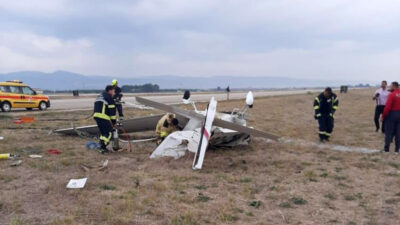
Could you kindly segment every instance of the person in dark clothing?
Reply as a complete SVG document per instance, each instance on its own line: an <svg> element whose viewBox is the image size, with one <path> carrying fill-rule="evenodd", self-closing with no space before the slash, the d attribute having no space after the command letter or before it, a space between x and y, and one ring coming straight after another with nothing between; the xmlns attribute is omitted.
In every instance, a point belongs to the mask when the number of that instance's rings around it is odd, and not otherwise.
<svg viewBox="0 0 400 225"><path fill-rule="evenodd" d="M376 132L378 132L380 128L380 124L379 119L384 110L386 103L388 97L390 93L388 89L387 88L387 83L386 81L382 81L380 89L376 90L374 97L372 99L376 101L376 106L375 111L374 120L376 127ZM381 130L383 134L385 131L384 123L382 122Z"/></svg>
<svg viewBox="0 0 400 225"><path fill-rule="evenodd" d="M398 82L392 82L390 89L391 93L388 97L381 120L385 122L385 139L384 152L389 152L390 146L394 136L395 138L395 153L399 154L400 144L400 93L399 86Z"/></svg>
<svg viewBox="0 0 400 225"><path fill-rule="evenodd" d="M93 117L97 124L98 128L100 132L100 137L99 139L100 147L99 151L103 154L109 152L107 146L112 138L112 134L114 127L116 123L116 112L115 103L113 99L114 93L115 95L114 86L108 85L105 90L98 96L94 104L94 112Z"/></svg>
<svg viewBox="0 0 400 225"><path fill-rule="evenodd" d="M122 98L123 94L121 93L121 89L118 85L118 82L115 78L112 82L112 86L113 86L115 90L115 94L113 98L115 102L119 117L120 120L122 120L124 116L123 114L122 103Z"/></svg>
<svg viewBox="0 0 400 225"><path fill-rule="evenodd" d="M314 119L318 120L319 126L319 138L321 142L328 141L331 137L334 126L334 115L339 105L339 101L336 94L333 93L331 88L328 88L314 99L314 108L315 112Z"/></svg>

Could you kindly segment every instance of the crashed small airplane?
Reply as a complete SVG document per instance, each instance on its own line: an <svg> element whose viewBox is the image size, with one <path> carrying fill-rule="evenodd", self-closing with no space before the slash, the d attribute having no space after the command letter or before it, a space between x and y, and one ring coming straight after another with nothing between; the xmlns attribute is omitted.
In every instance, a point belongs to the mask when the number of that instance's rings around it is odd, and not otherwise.
<svg viewBox="0 0 400 225"><path fill-rule="evenodd" d="M215 147L232 147L238 145L247 145L250 140L250 135L277 141L279 137L247 126L246 117L246 113L248 109L253 107L254 99L252 92L248 93L246 99L246 105L240 109L235 108L232 112L217 112L217 101L212 97L205 111L198 111L194 101L190 101L190 92L186 91L183 98L184 104L192 104L194 110L186 110L173 106L164 104L140 97L136 97L136 101L141 104L161 110L166 112L175 114L184 130L171 133L155 150L149 158L156 158L166 156L177 158L184 156L187 150L195 154L193 165L193 169L197 170L202 168L205 154L208 145ZM125 120L121 122L121 126L124 127L126 133L140 132L154 130L158 121L163 115L152 116ZM67 134L71 135L76 134L98 135L98 130L96 125L86 126L55 130L54 133Z"/></svg>

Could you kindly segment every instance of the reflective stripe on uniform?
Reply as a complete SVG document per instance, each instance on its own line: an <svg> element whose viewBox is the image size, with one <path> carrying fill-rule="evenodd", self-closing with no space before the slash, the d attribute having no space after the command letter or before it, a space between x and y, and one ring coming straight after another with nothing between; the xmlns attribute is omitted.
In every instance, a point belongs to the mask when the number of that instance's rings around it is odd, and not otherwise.
<svg viewBox="0 0 400 225"><path fill-rule="evenodd" d="M320 99L317 97L314 99L319 103L320 103Z"/></svg>
<svg viewBox="0 0 400 225"><path fill-rule="evenodd" d="M338 109L338 106L333 106L332 108L336 110Z"/></svg>
<svg viewBox="0 0 400 225"><path fill-rule="evenodd" d="M112 120L116 120L117 117L115 116L110 116L111 121Z"/></svg>
<svg viewBox="0 0 400 225"><path fill-rule="evenodd" d="M108 108L115 108L115 105L108 105Z"/></svg>
<svg viewBox="0 0 400 225"><path fill-rule="evenodd" d="M315 115L318 117L322 116L321 115L321 113Z"/></svg>
<svg viewBox="0 0 400 225"><path fill-rule="evenodd" d="M317 133L328 136L332 136L330 135L332 134L327 132L321 131Z"/></svg>
<svg viewBox="0 0 400 225"><path fill-rule="evenodd" d="M112 134L113 133L109 132L109 136L108 137L102 136L100 136L100 140L103 140L105 144L109 144L107 143L111 140L112 136Z"/></svg>
<svg viewBox="0 0 400 225"><path fill-rule="evenodd" d="M161 130L160 137L164 137L163 138L168 136L168 132L164 131L162 131Z"/></svg>
<svg viewBox="0 0 400 225"><path fill-rule="evenodd" d="M318 106L314 106L314 110L318 110L320 107L317 105Z"/></svg>
<svg viewBox="0 0 400 225"><path fill-rule="evenodd" d="M102 112L101 113L95 112L97 113L94 113L93 117L98 118L104 119L106 120L110 120L110 117L106 114L105 113L105 108L106 104L103 104L102 108Z"/></svg>
<svg viewBox="0 0 400 225"><path fill-rule="evenodd" d="M94 113L93 117L96 118L105 119L106 120L110 120L110 117L108 115L100 113Z"/></svg>
<svg viewBox="0 0 400 225"><path fill-rule="evenodd" d="M338 98L335 98L333 101L333 103L336 103L338 100Z"/></svg>

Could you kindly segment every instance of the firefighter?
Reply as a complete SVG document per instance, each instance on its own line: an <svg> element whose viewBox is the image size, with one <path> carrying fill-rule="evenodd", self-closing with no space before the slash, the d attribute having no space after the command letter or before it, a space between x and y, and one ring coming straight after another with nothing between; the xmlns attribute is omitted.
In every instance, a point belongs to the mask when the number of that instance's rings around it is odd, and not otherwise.
<svg viewBox="0 0 400 225"><path fill-rule="evenodd" d="M336 110L338 109L339 101L336 94L333 93L331 88L327 87L321 94L316 97L314 101L315 119L318 120L319 126L319 138L321 142L329 141L334 127L334 115Z"/></svg>
<svg viewBox="0 0 400 225"><path fill-rule="evenodd" d="M123 120L124 114L123 116L122 102L122 98L123 94L121 93L121 89L118 85L118 81L115 79L113 80L112 81L112 86L113 86L115 90L115 94L113 98L115 102L116 107L118 112L119 118L121 120Z"/></svg>
<svg viewBox="0 0 400 225"><path fill-rule="evenodd" d="M161 118L157 124L156 129L156 133L158 138L157 143L157 144L161 144L162 141L170 134L178 130L182 130L183 129L179 126L179 122L177 118L176 119L174 114L172 114L168 113Z"/></svg>
<svg viewBox="0 0 400 225"><path fill-rule="evenodd" d="M94 104L94 112L93 116L98 126L100 133L99 144L100 142L100 147L99 151L103 154L109 152L107 147L112 137L112 133L116 123L116 107L114 102L113 97L115 93L114 86L108 85L105 89L97 98Z"/></svg>

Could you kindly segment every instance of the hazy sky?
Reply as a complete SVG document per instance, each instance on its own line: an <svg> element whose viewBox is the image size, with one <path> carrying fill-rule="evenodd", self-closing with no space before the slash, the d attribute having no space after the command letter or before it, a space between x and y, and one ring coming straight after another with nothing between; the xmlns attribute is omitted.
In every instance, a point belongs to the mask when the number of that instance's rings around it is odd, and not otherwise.
<svg viewBox="0 0 400 225"><path fill-rule="evenodd" d="M206 75L271 76L281 76L303 78L316 78L378 81L384 78L390 80L400 78L400 0L228 0L141 0L137 1L109 0L78 1L56 0L0 0L0 73L23 70L38 70L46 72L65 70L87 74L109 75L125 77L169 74L193 76Z"/></svg>

